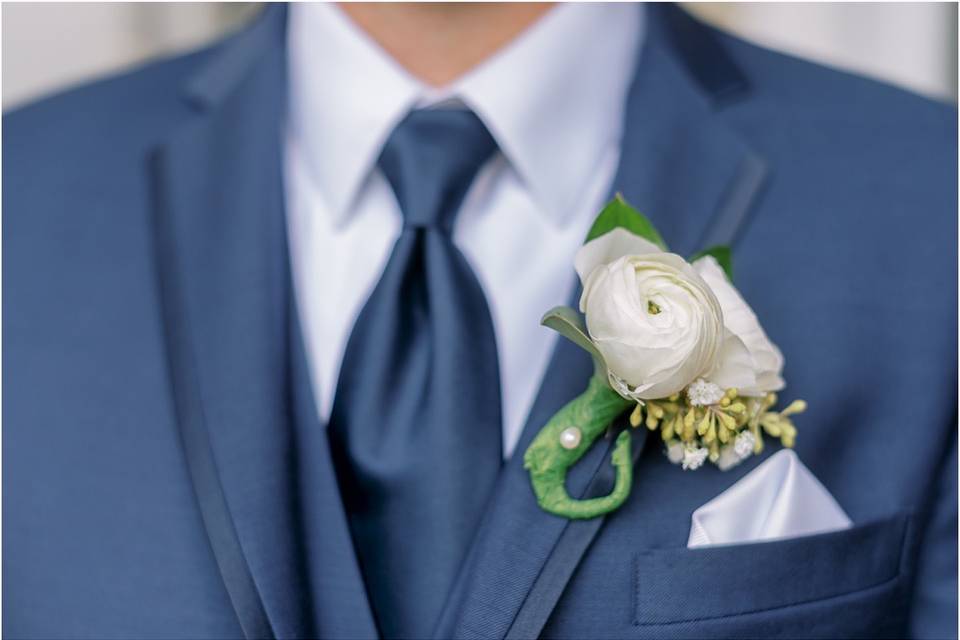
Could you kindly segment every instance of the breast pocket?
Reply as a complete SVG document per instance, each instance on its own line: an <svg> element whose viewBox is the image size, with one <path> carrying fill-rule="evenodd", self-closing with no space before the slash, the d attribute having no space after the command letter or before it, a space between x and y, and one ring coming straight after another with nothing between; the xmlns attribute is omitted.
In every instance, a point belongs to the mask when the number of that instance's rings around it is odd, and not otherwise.
<svg viewBox="0 0 960 640"><path fill-rule="evenodd" d="M868 635L891 630L892 619L879 600L876 612L860 612L856 627L836 625L844 621L835 615L832 620L819 620L816 616L829 614L828 608L821 605L833 601L851 604L857 594L884 593L883 586L894 587L900 576L909 518L906 513L832 533L758 543L688 549L684 548L655 549L638 553L635 564L635 626L680 625L689 632L696 631L697 623L722 622L748 624L739 630L745 633L813 635ZM798 605L809 605L807 615L799 615ZM794 618L792 624L784 618L783 613ZM764 621L762 628L755 625L756 621Z"/></svg>

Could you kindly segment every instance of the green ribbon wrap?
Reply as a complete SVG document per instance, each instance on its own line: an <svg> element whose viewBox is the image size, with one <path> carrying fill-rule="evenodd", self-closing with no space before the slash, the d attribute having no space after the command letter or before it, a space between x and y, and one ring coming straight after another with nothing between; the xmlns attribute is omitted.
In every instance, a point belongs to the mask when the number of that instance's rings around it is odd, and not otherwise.
<svg viewBox="0 0 960 640"><path fill-rule="evenodd" d="M567 472L589 449L617 417L634 404L613 391L602 377L594 375L585 391L557 412L535 438L524 455L524 468L529 471L534 492L541 508L550 513L572 519L590 519L610 512L620 507L629 495L632 483L632 463L630 433L626 430L617 437L612 456L612 463L617 469L615 485L611 493L605 496L582 500L570 498L565 485ZM571 427L579 429L582 438L577 446L569 449L561 445L561 433Z"/></svg>

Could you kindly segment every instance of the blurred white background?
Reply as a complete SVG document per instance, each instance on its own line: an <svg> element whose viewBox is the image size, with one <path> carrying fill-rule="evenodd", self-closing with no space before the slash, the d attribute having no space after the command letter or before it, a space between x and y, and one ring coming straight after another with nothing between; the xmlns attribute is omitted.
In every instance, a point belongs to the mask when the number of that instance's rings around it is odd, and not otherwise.
<svg viewBox="0 0 960 640"><path fill-rule="evenodd" d="M148 59L196 47L237 26L259 9L256 3L2 3L2 105L8 109L61 88L143 62ZM712 23L762 45L891 82L938 99L956 101L957 89L957 5L953 3L687 3L687 8Z"/></svg>

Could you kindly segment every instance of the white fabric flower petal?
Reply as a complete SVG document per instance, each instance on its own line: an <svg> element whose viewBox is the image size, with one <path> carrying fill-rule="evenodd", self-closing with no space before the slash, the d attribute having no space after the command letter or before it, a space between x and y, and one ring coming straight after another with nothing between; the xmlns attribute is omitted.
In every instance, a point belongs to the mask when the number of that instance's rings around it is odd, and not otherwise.
<svg viewBox="0 0 960 640"><path fill-rule="evenodd" d="M728 329L721 347L716 368L705 379L724 389L754 389L757 385L754 361L745 343Z"/></svg>
<svg viewBox="0 0 960 640"><path fill-rule="evenodd" d="M621 257L629 255L640 255L665 252L655 244L622 228L618 227L584 244L577 252L574 263L582 284L586 284L588 278L595 268L601 265L610 263Z"/></svg>
<svg viewBox="0 0 960 640"><path fill-rule="evenodd" d="M725 328L736 337L749 353L753 374L753 381L743 379L737 384L729 385L736 387L741 395L758 397L785 387L782 375L784 360L780 350L769 340L753 311L733 285L729 281L719 263L711 256L706 256L694 262L693 267L710 287L722 306ZM744 364L741 348L725 340L717 371L708 379L722 386L737 379ZM722 383L717 377L724 379Z"/></svg>
<svg viewBox="0 0 960 640"><path fill-rule="evenodd" d="M585 282L579 308L585 313L589 336L602 356L610 372L632 388L631 398L654 399L666 397L679 392L694 380L714 370L725 336L721 307L710 287L683 258L675 254L659 252L639 255L628 254L594 267ZM736 365L740 360L731 360L731 366Z"/></svg>

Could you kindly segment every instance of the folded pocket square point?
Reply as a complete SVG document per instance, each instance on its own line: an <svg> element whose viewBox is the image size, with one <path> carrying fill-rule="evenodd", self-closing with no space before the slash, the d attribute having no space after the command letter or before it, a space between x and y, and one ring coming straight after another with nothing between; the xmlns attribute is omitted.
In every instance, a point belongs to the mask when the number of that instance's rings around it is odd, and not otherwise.
<svg viewBox="0 0 960 640"><path fill-rule="evenodd" d="M738 544L824 533L851 527L852 522L834 498L801 461L792 449L784 449L773 455L718 496L694 511L692 515L687 547L693 548L711 545Z"/></svg>

